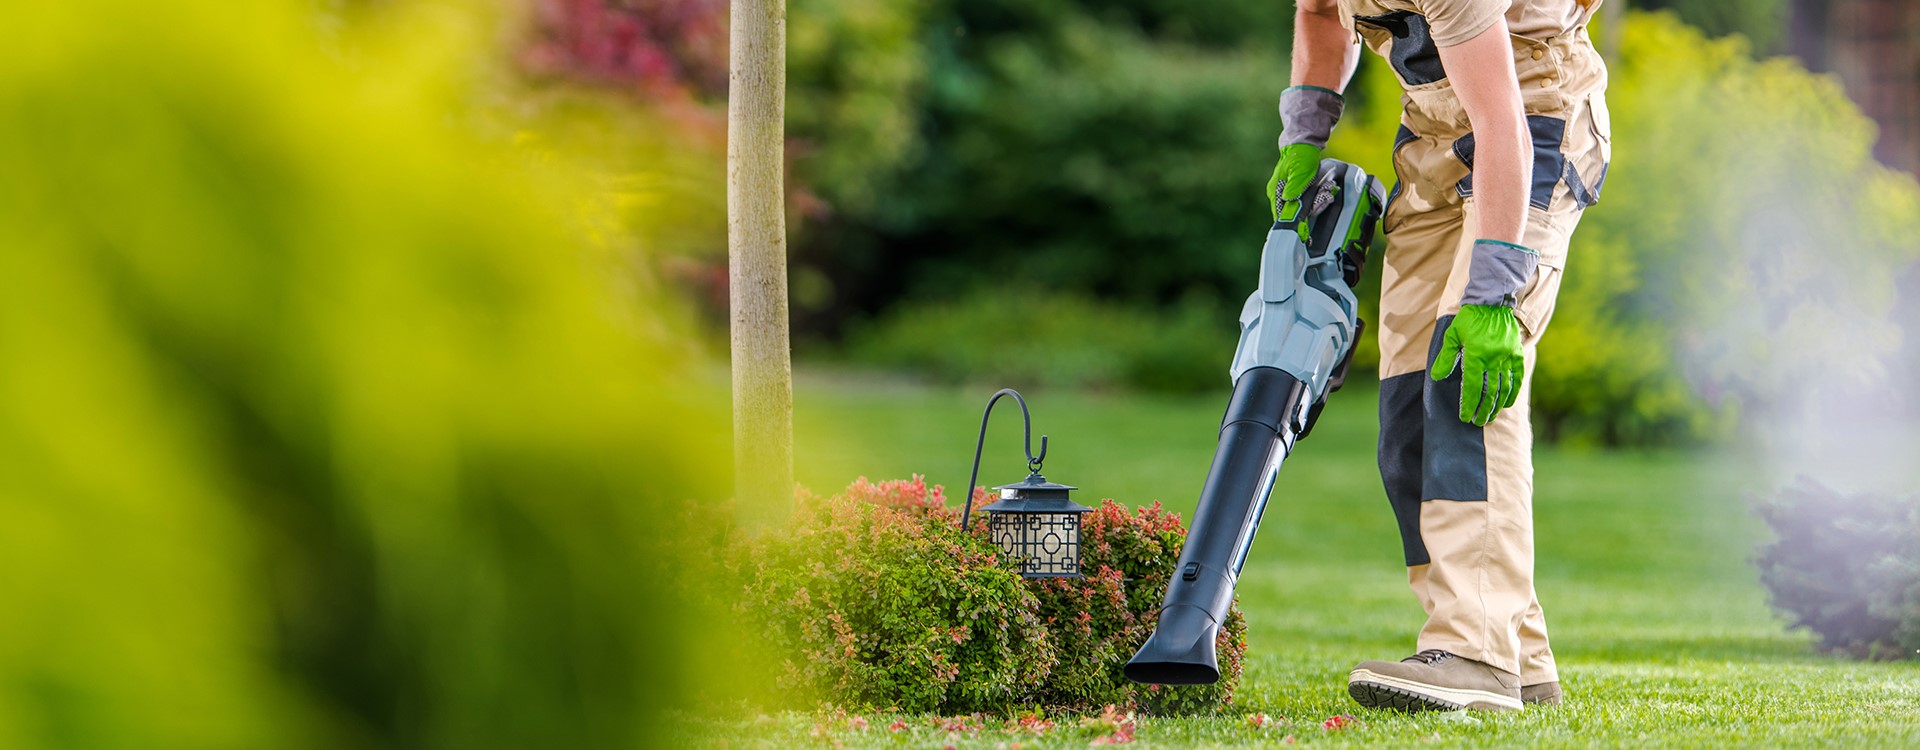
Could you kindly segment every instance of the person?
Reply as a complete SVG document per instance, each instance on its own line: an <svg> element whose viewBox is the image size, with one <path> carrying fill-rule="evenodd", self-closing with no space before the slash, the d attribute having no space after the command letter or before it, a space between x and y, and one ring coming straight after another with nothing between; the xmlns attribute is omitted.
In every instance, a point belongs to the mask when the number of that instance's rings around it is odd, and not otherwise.
<svg viewBox="0 0 1920 750"><path fill-rule="evenodd" d="M1402 538L1409 585L1427 614L1414 655L1398 661L1362 661L1349 675L1349 694L1363 706L1405 709L1517 709L1562 699L1556 667L1535 586L1528 385L1567 262L1569 239L1585 208L1597 202L1611 155L1605 100L1606 70L1586 31L1599 0L1298 0L1291 86L1281 94L1281 155L1265 194L1276 219L1298 207L1344 105L1340 93L1356 68L1362 42L1385 60L1406 91L1392 159L1397 182L1389 193L1382 226L1386 240L1380 309L1380 471Z"/></svg>

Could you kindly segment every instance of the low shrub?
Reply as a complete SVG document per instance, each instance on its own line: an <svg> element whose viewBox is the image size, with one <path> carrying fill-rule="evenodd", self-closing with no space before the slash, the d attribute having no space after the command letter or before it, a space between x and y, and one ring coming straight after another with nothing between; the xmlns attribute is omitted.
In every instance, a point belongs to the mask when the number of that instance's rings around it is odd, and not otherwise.
<svg viewBox="0 0 1920 750"><path fill-rule="evenodd" d="M747 553L745 612L782 658L776 678L785 688L811 691L837 703L947 713L966 713L1013 705L1037 691L1057 660L1048 630L1039 619L1037 599L982 533L968 535L958 531L958 514L943 508L938 491L929 493L923 481L868 483L862 478L840 495L822 498L802 492L795 520L789 530L754 541Z"/></svg>
<svg viewBox="0 0 1920 750"><path fill-rule="evenodd" d="M1163 509L1158 502L1131 512L1110 498L1082 519L1082 556L1086 579L1035 579L1028 584L1038 592L1042 618L1052 630L1061 659L1044 685L1041 704L1091 707L1113 703L1156 714L1190 714L1230 704L1241 673L1245 649L1245 620L1236 606L1215 642L1223 679L1214 685L1178 687L1136 684L1125 679L1120 669L1153 631L1167 583L1173 573L1187 532L1177 515Z"/></svg>
<svg viewBox="0 0 1920 750"><path fill-rule="evenodd" d="M910 481L856 482L843 493L823 498L803 492L793 528L749 543L741 555L742 613L779 655L774 678L782 691L803 691L840 705L947 713L1009 713L1027 706L1083 712L1109 705L1150 713L1195 713L1229 704L1243 669L1245 621L1235 608L1218 642L1223 680L1214 685L1176 688L1142 686L1126 681L1119 669L1149 634L1186 532L1177 517L1155 504L1131 513L1110 499L1083 518L1083 579L1021 579L1014 564L988 542L984 522L961 533L958 512L945 508L942 493L917 477Z"/></svg>
<svg viewBox="0 0 1920 750"><path fill-rule="evenodd" d="M1792 619L1792 626L1811 629L1823 651L1860 658L1885 659L1910 658L1920 647L1920 495L1901 498L1867 494L1845 495L1804 478L1771 501L1757 505L1759 514L1771 526L1777 538L1761 547L1755 559L1773 607Z"/></svg>

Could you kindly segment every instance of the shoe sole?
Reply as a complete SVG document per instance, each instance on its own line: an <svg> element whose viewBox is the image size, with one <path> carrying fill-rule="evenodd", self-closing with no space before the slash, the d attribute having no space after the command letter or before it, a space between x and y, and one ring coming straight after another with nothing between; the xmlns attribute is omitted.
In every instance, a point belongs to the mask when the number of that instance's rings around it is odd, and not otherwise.
<svg viewBox="0 0 1920 750"><path fill-rule="evenodd" d="M1497 711L1506 710L1523 710L1523 705L1519 698L1480 690L1442 687L1379 674L1367 669L1356 669L1349 676L1349 695L1363 707L1393 709L1407 712L1468 709Z"/></svg>

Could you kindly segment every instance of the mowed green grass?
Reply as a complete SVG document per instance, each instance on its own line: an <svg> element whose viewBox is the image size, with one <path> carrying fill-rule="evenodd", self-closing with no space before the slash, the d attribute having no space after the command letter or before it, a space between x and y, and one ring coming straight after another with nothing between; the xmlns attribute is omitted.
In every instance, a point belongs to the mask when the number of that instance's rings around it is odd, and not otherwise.
<svg viewBox="0 0 1920 750"><path fill-rule="evenodd" d="M1411 652L1422 615L1405 585L1399 542L1374 464L1375 393L1363 384L1341 392L1284 468L1237 593L1250 626L1247 667L1234 706L1216 717L1142 719L1136 742L1146 746L1217 746L1295 741L1333 746L1779 746L1920 747L1920 662L1864 664L1821 656L1771 612L1747 558L1766 531L1748 509L1756 472L1736 461L1687 452L1564 452L1545 447L1536 456L1537 583L1559 660L1567 704L1511 714L1402 714L1362 710L1345 695L1344 675L1356 660L1401 657ZM969 470L980 411L990 390L931 390L884 380L803 375L795 402L799 481L828 492L862 475L881 480L922 473L957 497ZM1028 393L1037 432L1051 436L1046 476L1077 487L1086 505L1110 497L1132 506L1158 500L1189 518L1209 462L1225 392L1190 398L1048 392ZM720 732L735 747L839 742L854 747L1085 747L1089 733L1057 730L1038 737L1009 735L993 725L978 734L944 732L923 718L870 714L867 732L817 714L793 713ZM1008 398L996 412L980 479L986 485L1022 479L1018 410ZM1343 712L1361 720L1355 728L1327 733L1320 721ZM1285 718L1292 726L1255 730L1246 719L1252 712ZM884 726L903 717L913 729L889 733Z"/></svg>

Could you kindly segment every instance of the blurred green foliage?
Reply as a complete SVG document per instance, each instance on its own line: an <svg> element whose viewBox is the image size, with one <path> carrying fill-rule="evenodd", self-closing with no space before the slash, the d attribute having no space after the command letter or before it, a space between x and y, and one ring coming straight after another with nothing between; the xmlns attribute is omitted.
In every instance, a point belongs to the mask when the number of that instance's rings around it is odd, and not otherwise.
<svg viewBox="0 0 1920 750"><path fill-rule="evenodd" d="M843 14L834 54L820 59L797 41L795 83L822 99L796 112L828 107L843 120L796 114L794 130L806 143L795 170L818 194L796 250L796 297L803 332L847 337L856 360L932 371L944 378L1193 389L1222 387L1238 303L1250 289L1266 215L1245 196L1272 168L1276 94L1286 83L1287 8L1129 3L1099 8L1075 2L880 5L804 0L795 5L795 29ZM1725 435L1740 417L1779 408L1794 384L1814 380L1854 385L1879 376L1837 354L1887 352L1900 338L1887 320L1893 270L1912 259L1920 225L1920 194L1911 180L1870 161L1871 125L1832 82L1783 59L1756 60L1741 38L1712 39L1669 14L1628 13L1609 89L1615 150L1602 201L1584 217L1536 382L1534 405L1543 436L1586 443L1685 442ZM1388 68L1368 57L1347 93L1348 109L1328 153L1386 176L1401 94ZM838 138L842 125L884 113L886 138ZM888 60L884 86L855 75L863 61L900 48L918 51ZM1378 262L1361 288L1364 317L1373 318ZM1366 336L1354 364L1364 372L1377 362L1376 344ZM1758 1L1728 18L1759 18L1779 6ZM1178 377L1129 376L1157 367Z"/></svg>
<svg viewBox="0 0 1920 750"><path fill-rule="evenodd" d="M1290 12L1253 2L1191 4L1139 0L1096 7L1076 2L795 0L792 11L792 127L798 176L819 198L796 207L809 215L796 246L796 315L804 332L836 334L847 321L870 316L905 300L948 300L990 284L1010 280L1142 305L1166 303L1194 293L1237 300L1257 263L1260 208L1244 189L1269 173L1275 122L1273 95L1283 85Z"/></svg>
<svg viewBox="0 0 1920 750"><path fill-rule="evenodd" d="M1547 436L1613 443L1665 442L1723 435L1738 415L1757 419L1774 409L1792 408L1800 392L1819 388L1864 389L1885 381L1879 358L1896 355L1901 333L1889 320L1897 272L1920 256L1920 192L1912 176L1882 168L1871 159L1872 126L1830 78L1812 75L1789 59L1753 60L1741 39L1711 40L1667 14L1630 15L1608 89L1615 149L1601 204L1587 211L1575 238L1552 328L1542 344L1534 394L1535 415Z"/></svg>
<svg viewBox="0 0 1920 750"><path fill-rule="evenodd" d="M328 6L297 0L152 2L96 0L15 7L0 34L9 53L0 88L0 476L0 747L629 747L647 744L662 710L696 699L706 663L687 662L692 634L726 632L678 597L672 553L700 553L703 539L662 516L680 501L720 495L722 401L685 386L691 360L671 292L646 261L637 217L675 201L671 175L590 173L510 106L497 63L502 20L479 3L411 2ZM644 148L604 154L607 163L645 165Z"/></svg>
<svg viewBox="0 0 1920 750"><path fill-rule="evenodd" d="M1626 0L1628 7L1650 11L1669 10L1685 22L1698 28L1710 36L1741 35L1747 39L1753 51L1761 54L1780 52L1786 40L1790 0Z"/></svg>

